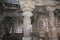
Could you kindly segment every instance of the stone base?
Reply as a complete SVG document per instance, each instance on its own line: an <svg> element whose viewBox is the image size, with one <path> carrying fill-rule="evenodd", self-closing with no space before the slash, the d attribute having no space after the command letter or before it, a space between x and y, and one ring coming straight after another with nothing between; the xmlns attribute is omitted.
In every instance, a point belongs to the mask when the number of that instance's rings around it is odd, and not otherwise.
<svg viewBox="0 0 60 40"><path fill-rule="evenodd" d="M53 38L49 37L49 40L58 40L58 38L56 37L51 37Z"/></svg>
<svg viewBox="0 0 60 40"><path fill-rule="evenodd" d="M33 37L33 40L40 40L40 38L38 37Z"/></svg>
<svg viewBox="0 0 60 40"><path fill-rule="evenodd" d="M37 40L37 37L33 37L33 40Z"/></svg>
<svg viewBox="0 0 60 40"><path fill-rule="evenodd" d="M21 39L26 40L32 40L32 38L30 37L24 37Z"/></svg>
<svg viewBox="0 0 60 40"><path fill-rule="evenodd" d="M58 40L58 38L56 37L52 37L52 40Z"/></svg>

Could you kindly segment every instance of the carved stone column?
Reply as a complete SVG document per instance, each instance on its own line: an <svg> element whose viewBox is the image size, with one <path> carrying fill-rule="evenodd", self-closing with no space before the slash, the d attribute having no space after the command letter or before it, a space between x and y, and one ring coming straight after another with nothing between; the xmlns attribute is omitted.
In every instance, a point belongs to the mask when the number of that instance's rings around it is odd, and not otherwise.
<svg viewBox="0 0 60 40"><path fill-rule="evenodd" d="M31 40L30 33L31 27L32 27L31 23L31 19L29 18L33 15L32 14L31 12L27 12L23 13L26 14L22 16L24 16L23 22L24 30L24 36L26 36L22 39L25 40Z"/></svg>
<svg viewBox="0 0 60 40"><path fill-rule="evenodd" d="M51 29L50 30L50 35L49 36L53 38L50 40L57 40L57 31L55 26L55 22L54 19L55 21L54 14L55 7L48 6L47 9L49 12L49 21Z"/></svg>
<svg viewBox="0 0 60 40"><path fill-rule="evenodd" d="M32 12L35 7L35 3L31 0L22 0L24 1L20 1L21 10L23 11L22 15L24 18L23 17L23 22L24 34L23 40L31 40L30 32L32 25L31 26L31 21L30 17L34 16L33 15L33 13Z"/></svg>

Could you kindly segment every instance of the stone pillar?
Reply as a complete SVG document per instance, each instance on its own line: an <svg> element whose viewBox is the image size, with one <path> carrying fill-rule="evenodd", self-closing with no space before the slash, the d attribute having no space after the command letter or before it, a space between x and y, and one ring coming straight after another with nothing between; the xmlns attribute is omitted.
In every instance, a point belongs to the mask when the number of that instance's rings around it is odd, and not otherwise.
<svg viewBox="0 0 60 40"><path fill-rule="evenodd" d="M49 35L51 38L51 40L58 40L57 37L57 31L55 26L55 22L54 19L55 21L54 14L55 7L48 6L47 9L49 12L49 21L51 29L50 30L50 35Z"/></svg>
<svg viewBox="0 0 60 40"><path fill-rule="evenodd" d="M30 33L31 27L32 27L31 23L31 19L29 18L33 15L32 14L31 12L25 12L23 16L24 16L23 22L24 30L24 36L26 37L23 37L23 40L31 40Z"/></svg>
<svg viewBox="0 0 60 40"><path fill-rule="evenodd" d="M24 18L23 19L23 23L24 35L23 40L31 40L30 32L32 25L31 26L31 21L30 17L34 16L33 15L33 13L32 12L35 7L35 3L31 0L22 0L24 1L20 1L21 10L23 11L22 15Z"/></svg>

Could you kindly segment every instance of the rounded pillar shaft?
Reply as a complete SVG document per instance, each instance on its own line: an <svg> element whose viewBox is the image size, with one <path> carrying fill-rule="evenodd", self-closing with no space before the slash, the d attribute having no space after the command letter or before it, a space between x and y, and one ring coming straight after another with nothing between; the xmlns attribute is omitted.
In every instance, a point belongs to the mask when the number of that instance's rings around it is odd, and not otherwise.
<svg viewBox="0 0 60 40"><path fill-rule="evenodd" d="M30 17L33 16L31 14L33 13L29 12L27 12L27 11L23 13L24 18L23 21L23 22L24 34L23 40L31 40L30 33L32 25L31 26L31 21Z"/></svg>
<svg viewBox="0 0 60 40"><path fill-rule="evenodd" d="M20 1L21 10L23 11L22 15L24 18L23 19L23 23L24 35L23 40L31 40L30 33L32 25L31 26L31 21L30 17L34 16L33 15L33 13L32 12L35 7L35 2L34 4L33 0L22 0L24 1Z"/></svg>
<svg viewBox="0 0 60 40"><path fill-rule="evenodd" d="M23 25L24 26L24 36L30 36L30 31L32 26L31 24L31 19L30 18L32 15L31 15L32 13L29 15L29 12L28 13L27 12L22 14L24 14ZM25 15L27 13L28 15ZM29 16L28 15L29 15Z"/></svg>
<svg viewBox="0 0 60 40"><path fill-rule="evenodd" d="M47 9L49 12L49 18L50 20L49 21L51 29L50 28L51 33L50 31L50 37L52 37L52 40L57 40L57 33L55 25L55 21L53 20L55 20L54 13L55 7L48 6Z"/></svg>

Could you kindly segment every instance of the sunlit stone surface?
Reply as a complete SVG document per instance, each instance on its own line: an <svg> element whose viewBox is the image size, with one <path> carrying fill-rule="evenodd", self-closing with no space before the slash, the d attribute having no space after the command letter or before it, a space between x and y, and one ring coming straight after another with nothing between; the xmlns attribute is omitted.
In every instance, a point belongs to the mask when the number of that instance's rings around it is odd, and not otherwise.
<svg viewBox="0 0 60 40"><path fill-rule="evenodd" d="M23 37L23 40L31 40L31 37L29 37L30 36L31 27L33 26L31 25L31 18L29 18L33 16L33 13L32 12L35 7L35 3L32 0L25 0L20 2L22 12L23 11L22 16L24 16L24 19L23 19L24 37ZM28 37L27 37L28 36Z"/></svg>

